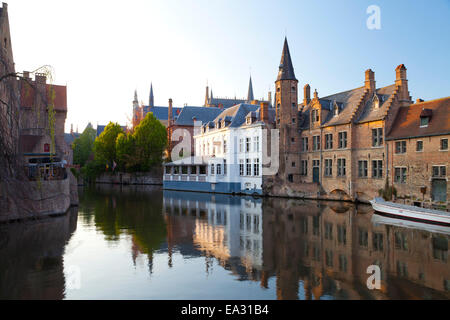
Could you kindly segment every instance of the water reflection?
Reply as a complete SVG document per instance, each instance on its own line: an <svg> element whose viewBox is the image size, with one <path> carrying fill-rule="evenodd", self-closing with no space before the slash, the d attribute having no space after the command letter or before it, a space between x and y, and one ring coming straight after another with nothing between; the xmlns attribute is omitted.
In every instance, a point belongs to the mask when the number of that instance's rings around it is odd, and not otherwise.
<svg viewBox="0 0 450 320"><path fill-rule="evenodd" d="M66 286L65 280L63 258L65 247L71 236L76 229L77 221L77 209L72 207L66 215L42 220L0 225L0 299L63 299Z"/></svg>
<svg viewBox="0 0 450 320"><path fill-rule="evenodd" d="M426 226L396 223L374 215L370 206L356 206L347 203L306 201L275 198L257 198L170 191L162 191L159 187L98 185L94 188L79 189L80 201L79 215L75 212L62 217L35 222L0 226L0 299L43 299L303 299L450 299L450 268L448 258L449 229L430 229ZM382 290L369 290L366 285L367 277L366 268L373 264L380 265L382 275ZM80 288L75 290L68 288L67 269L71 266L79 267L82 279Z"/></svg>
<svg viewBox="0 0 450 320"><path fill-rule="evenodd" d="M232 271L239 280L259 281L262 288L268 288L268 279L276 277L276 298L281 299L324 299L328 298L349 299L408 299L449 298L450 266L447 259L448 247L448 235L372 222L372 209L368 206L354 206L350 204L279 199L259 199L236 197L225 195L203 195L164 191L164 210L168 227L168 241L170 250L177 246L182 246L191 239L197 250L208 257L217 259L222 266ZM382 276L382 290L367 290L367 267L373 264L380 265Z"/></svg>

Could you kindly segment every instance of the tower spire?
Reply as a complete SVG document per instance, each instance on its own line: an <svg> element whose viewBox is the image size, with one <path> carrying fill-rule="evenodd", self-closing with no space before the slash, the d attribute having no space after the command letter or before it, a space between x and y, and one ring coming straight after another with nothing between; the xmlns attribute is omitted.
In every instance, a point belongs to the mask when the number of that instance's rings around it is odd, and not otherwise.
<svg viewBox="0 0 450 320"><path fill-rule="evenodd" d="M295 76L294 70L289 50L287 39L287 37L285 37L284 45L281 59L279 69L277 80L297 80Z"/></svg>
<svg viewBox="0 0 450 320"><path fill-rule="evenodd" d="M253 90L252 83L251 75L249 81L248 95L247 99L249 103L250 102L254 100Z"/></svg>
<svg viewBox="0 0 450 320"><path fill-rule="evenodd" d="M154 107L154 98L152 84L151 82L150 92L149 99L149 106L150 108Z"/></svg>

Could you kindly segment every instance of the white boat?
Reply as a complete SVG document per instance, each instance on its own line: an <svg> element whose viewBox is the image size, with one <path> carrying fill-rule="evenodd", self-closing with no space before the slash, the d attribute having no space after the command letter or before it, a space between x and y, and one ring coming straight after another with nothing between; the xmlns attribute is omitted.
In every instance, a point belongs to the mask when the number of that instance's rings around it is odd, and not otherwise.
<svg viewBox="0 0 450 320"><path fill-rule="evenodd" d="M401 219L407 219L415 221L428 223L433 224L437 224L446 226L450 226L450 213L444 211L424 208L408 205L390 202L384 200L384 199L377 197L370 201L371 204L376 213L387 215Z"/></svg>
<svg viewBox="0 0 450 320"><path fill-rule="evenodd" d="M421 222L417 222L412 220L393 218L378 214L373 214L371 220L374 225L386 225L399 227L409 229L413 229L425 231L433 233L437 233L441 234L450 235L450 226L446 226L440 225Z"/></svg>

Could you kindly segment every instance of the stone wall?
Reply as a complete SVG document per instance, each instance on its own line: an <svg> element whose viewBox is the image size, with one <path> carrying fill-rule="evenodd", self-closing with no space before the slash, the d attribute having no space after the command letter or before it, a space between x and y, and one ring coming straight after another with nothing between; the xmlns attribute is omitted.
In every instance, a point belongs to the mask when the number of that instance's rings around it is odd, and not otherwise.
<svg viewBox="0 0 450 320"><path fill-rule="evenodd" d="M137 185L163 185L163 171L161 167L160 169L149 172L137 173L105 173L98 177L95 182L97 183L114 184Z"/></svg>
<svg viewBox="0 0 450 320"><path fill-rule="evenodd" d="M32 219L53 215L63 214L67 212L71 205L71 188L70 177L63 180L18 182L17 185L8 185L9 190L2 190L8 194L12 190L21 196L14 200L10 197L5 197L6 201L0 213L0 222L4 222L13 220Z"/></svg>

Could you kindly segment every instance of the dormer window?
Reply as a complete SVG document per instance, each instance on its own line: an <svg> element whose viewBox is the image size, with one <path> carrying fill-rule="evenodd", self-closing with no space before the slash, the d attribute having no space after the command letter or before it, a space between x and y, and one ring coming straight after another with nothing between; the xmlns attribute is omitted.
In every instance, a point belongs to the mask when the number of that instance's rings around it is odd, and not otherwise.
<svg viewBox="0 0 450 320"><path fill-rule="evenodd" d="M319 120L319 110L315 109L313 109L312 112L312 122L318 122Z"/></svg>
<svg viewBox="0 0 450 320"><path fill-rule="evenodd" d="M377 95L374 95L373 102L374 109L378 109L380 105L380 101Z"/></svg>
<svg viewBox="0 0 450 320"><path fill-rule="evenodd" d="M429 117L421 117L420 120L420 127L427 127L429 122Z"/></svg>
<svg viewBox="0 0 450 320"><path fill-rule="evenodd" d="M427 127L429 123L432 114L432 110L430 109L423 109L420 115L420 127Z"/></svg>
<svg viewBox="0 0 450 320"><path fill-rule="evenodd" d="M336 102L334 102L333 113L334 116L338 116L339 112L339 107Z"/></svg>
<svg viewBox="0 0 450 320"><path fill-rule="evenodd" d="M251 124L252 123L251 118L252 117L247 117L246 122L246 124Z"/></svg>

